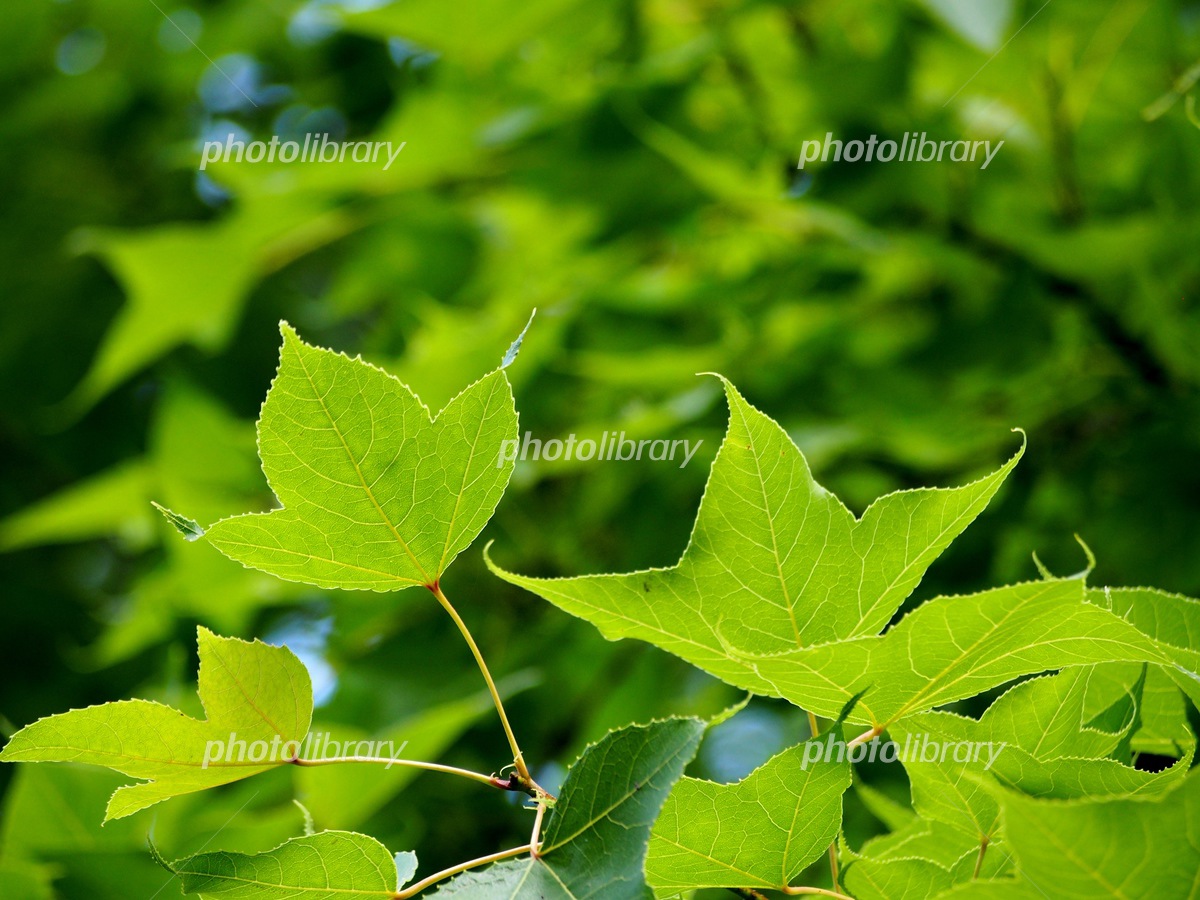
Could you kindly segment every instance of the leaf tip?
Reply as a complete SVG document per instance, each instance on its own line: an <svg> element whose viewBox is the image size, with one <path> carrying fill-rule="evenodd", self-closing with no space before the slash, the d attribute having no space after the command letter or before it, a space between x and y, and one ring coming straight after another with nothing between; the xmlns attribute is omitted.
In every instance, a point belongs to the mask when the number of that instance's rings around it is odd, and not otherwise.
<svg viewBox="0 0 1200 900"><path fill-rule="evenodd" d="M753 697L753 693L747 693L742 699L719 712L707 720L706 727L711 729L726 722L735 716L748 706Z"/></svg>
<svg viewBox="0 0 1200 900"><path fill-rule="evenodd" d="M1088 544L1082 538L1078 533L1073 536L1084 552L1088 564L1081 574L1085 578L1093 572L1097 564L1097 560L1095 555Z"/></svg>
<svg viewBox="0 0 1200 900"><path fill-rule="evenodd" d="M175 529L189 542L202 538L206 533L205 529L194 520L176 513L155 501L151 501L151 505L160 512Z"/></svg>
<svg viewBox="0 0 1200 900"><path fill-rule="evenodd" d="M506 369L514 362L518 355L526 335L532 324L538 308L534 307L528 320L525 326L515 340L511 343L502 360L500 365L500 369Z"/></svg>
<svg viewBox="0 0 1200 900"><path fill-rule="evenodd" d="M314 820L310 811L299 799L293 798L292 802L298 809L302 815L304 836L309 837L313 836L316 832Z"/></svg>
<svg viewBox="0 0 1200 900"><path fill-rule="evenodd" d="M495 539L489 539L484 546L482 552L483 559L488 569L494 574L501 577L501 574L504 570L499 567L497 563L492 559L490 551L495 542Z"/></svg>

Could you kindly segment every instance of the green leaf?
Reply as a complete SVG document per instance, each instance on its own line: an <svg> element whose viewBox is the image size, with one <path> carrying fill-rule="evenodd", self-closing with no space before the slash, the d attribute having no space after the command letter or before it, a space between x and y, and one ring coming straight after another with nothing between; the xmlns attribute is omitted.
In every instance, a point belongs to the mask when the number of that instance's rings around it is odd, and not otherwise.
<svg viewBox="0 0 1200 900"><path fill-rule="evenodd" d="M696 751L705 724L695 719L672 719L643 726L630 726L612 733L585 751L569 771L558 800L546 821L540 858L507 861L479 871L463 874L440 889L435 896L442 897L566 900L597 897L614 900L652 897L643 872L650 831L671 789Z"/></svg>
<svg viewBox="0 0 1200 900"><path fill-rule="evenodd" d="M883 636L853 640L746 660L754 664L758 678L770 686L770 692L831 719L854 694L868 688L848 719L870 723L881 730L904 717L974 695L1014 679L1058 667L1116 661L1164 663L1168 658L1150 639L1118 617L1084 600L1082 582L1073 579L1016 584L969 596L935 598L916 609Z"/></svg>
<svg viewBox="0 0 1200 900"><path fill-rule="evenodd" d="M156 502L151 503L186 540L193 541L203 537L206 531L195 521L172 511Z"/></svg>
<svg viewBox="0 0 1200 900"><path fill-rule="evenodd" d="M416 585L434 586L452 560L473 541L490 517L506 487L514 465L500 453L506 440L516 440L517 420L511 390L503 370L495 370L463 391L434 420L416 395L394 377L358 359L304 344L285 323L279 370L262 409L258 430L263 470L284 509L223 519L207 529L206 539L229 557L282 578L325 587L390 591Z"/></svg>
<svg viewBox="0 0 1200 900"><path fill-rule="evenodd" d="M146 782L119 788L109 801L105 820L124 817L166 799L239 780L287 763L286 743L303 741L308 731L312 710L312 693L308 672L289 649L219 637L203 628L198 629L200 666L198 692L207 716L203 722L162 704L141 700L122 701L71 711L39 720L16 733L0 754L0 762L78 762L110 768ZM214 743L228 744L233 738L246 744L245 752L235 744L226 755L239 751L238 759L215 759ZM277 747L260 765L248 758L256 741Z"/></svg>
<svg viewBox="0 0 1200 900"><path fill-rule="evenodd" d="M1104 588L1090 590L1087 597L1090 601L1114 613L1154 640L1170 659L1167 670L1182 690L1200 705L1200 645L1200 601L1184 596L1150 588Z"/></svg>
<svg viewBox="0 0 1200 900"><path fill-rule="evenodd" d="M885 626L937 556L982 511L1022 455L1023 449L998 471L963 488L903 491L880 498L859 519L813 479L803 455L779 425L747 403L728 381L723 381L731 413L727 434L714 463L688 547L675 567L622 574L555 579L532 578L505 572L489 561L494 573L593 623L610 639L636 637L655 644L739 687L770 694L772 686L757 675L756 658L824 643L874 635Z"/></svg>
<svg viewBox="0 0 1200 900"><path fill-rule="evenodd" d="M1012 791L1003 791L1000 798L1007 841L1019 874L1015 880L1004 880L956 889L946 898L977 898L1007 896L1046 896L1064 900L1091 900L1098 897L1125 898L1180 898L1197 896L1200 859L1200 777L1194 772L1175 790L1155 801L1063 801L1034 799ZM1000 884L1013 889L1007 893L995 890Z"/></svg>
<svg viewBox="0 0 1200 900"><path fill-rule="evenodd" d="M326 831L310 836L293 839L265 853L247 854L221 851L196 854L172 863L171 868L179 876L184 894L200 893L217 895L228 900L293 900L300 897L316 900L363 900L370 897L391 898L414 875L416 863L415 854L403 853L394 856L374 838L351 832Z"/></svg>
<svg viewBox="0 0 1200 900"><path fill-rule="evenodd" d="M61 543L98 538L119 533L126 542L134 546L146 545L153 536L153 512L145 505L153 475L143 460L126 462L72 485L25 508L0 522L0 551L9 551L50 543Z"/></svg>
<svg viewBox="0 0 1200 900"><path fill-rule="evenodd" d="M858 519L814 481L800 452L777 423L752 407L726 382L731 415L727 435L714 463L689 546L676 567L623 574L551 579L516 576L488 563L496 574L595 624L609 638L637 637L654 643L738 687L761 694L782 697L811 712L834 719L855 695L866 692L848 718L881 729L900 719L1046 669L1114 660L1169 663L1168 654L1133 626L1085 599L1082 579L1063 579L1015 585L966 597L940 598L922 605L882 636L878 635L936 557L984 507L1021 456L1021 451L995 474L960 489L903 491L880 498Z"/></svg>
<svg viewBox="0 0 1200 900"><path fill-rule="evenodd" d="M980 843L977 837L937 821L914 820L898 830L869 840L859 853L842 853L851 858L843 871L843 882L858 900L889 900L902 897L925 898L934 896L956 884L974 878L977 865L981 877L993 877L1010 871L1011 863L1003 843L991 842L981 864L979 857Z"/></svg>
<svg viewBox="0 0 1200 900"><path fill-rule="evenodd" d="M897 900L901 898L928 898L936 896L954 885L953 873L931 861L919 858L895 858L882 860L870 859L857 860L847 867L844 877L845 886L857 900Z"/></svg>
<svg viewBox="0 0 1200 900"><path fill-rule="evenodd" d="M1163 667L1150 667L1143 691L1142 704L1139 713L1139 726L1131 737L1131 749L1135 752L1178 758L1195 745L1195 738L1186 719L1189 702L1176 683Z"/></svg>
<svg viewBox="0 0 1200 900"><path fill-rule="evenodd" d="M1090 796L1149 796L1172 789L1187 774L1192 748L1187 749L1183 762L1159 773L1133 769L1127 738L1136 726L1146 667L1123 664L1076 667L1057 675L1024 681L1000 697L978 721L941 711L913 716L891 729L892 738L906 747L931 740L939 746L980 747L980 752L962 760L953 752L928 759L914 750L904 762L911 783L914 807L923 818L953 825L974 837L997 837L1000 813L988 776L1031 795L1062 798ZM1111 732L1099 726L1112 725Z"/></svg>
<svg viewBox="0 0 1200 900"><path fill-rule="evenodd" d="M125 780L119 773L76 765L20 765L4 797L4 817L0 833L0 843L5 853L25 858L78 855L142 850L145 844L144 829L133 819L110 822L103 828L96 827L108 800Z"/></svg>
<svg viewBox="0 0 1200 900"><path fill-rule="evenodd" d="M705 887L741 887L779 890L792 885L802 871L826 851L840 830L843 794L852 781L849 762L825 760L824 740L813 740L781 752L738 783L726 785L685 777L674 788L653 831L646 868L648 879L656 889L684 890Z"/></svg>
<svg viewBox="0 0 1200 900"><path fill-rule="evenodd" d="M124 232L98 230L84 233L79 249L96 253L107 265L126 292L126 302L115 318L89 370L66 403L69 413L80 414L128 377L180 344L188 343L212 353L225 347L244 302L255 282L297 256L346 233L350 226L345 215L328 209L328 200L304 195L272 193L262 197L244 197L235 211L213 223L172 223L152 229Z"/></svg>
<svg viewBox="0 0 1200 900"><path fill-rule="evenodd" d="M869 812L891 830L895 831L910 825L916 820L916 815L911 806L899 802L879 788L874 787L861 779L854 782L854 791L858 799Z"/></svg>

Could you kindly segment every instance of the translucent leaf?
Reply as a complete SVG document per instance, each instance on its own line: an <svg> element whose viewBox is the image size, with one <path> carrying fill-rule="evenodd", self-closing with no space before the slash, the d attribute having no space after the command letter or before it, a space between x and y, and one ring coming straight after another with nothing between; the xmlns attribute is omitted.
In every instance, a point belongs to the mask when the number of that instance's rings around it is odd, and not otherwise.
<svg viewBox="0 0 1200 900"><path fill-rule="evenodd" d="M507 485L514 464L500 453L505 441L516 439L517 420L511 390L503 370L495 370L457 395L434 420L415 394L395 378L361 360L304 344L285 323L279 371L264 404L258 426L260 455L265 474L284 508L267 513L237 516L219 521L207 530L206 539L231 558L279 577L325 587L387 591L418 585L433 586L457 555L471 543L489 519Z"/></svg>
<svg viewBox="0 0 1200 900"><path fill-rule="evenodd" d="M856 900L896 900L900 898L927 898L936 896L954 885L953 875L944 868L928 860L917 858L896 858L883 860L866 859L853 862L846 870L844 879L846 888L852 892Z"/></svg>
<svg viewBox="0 0 1200 900"><path fill-rule="evenodd" d="M1008 848L1014 859L1017 877L963 886L943 896L950 900L979 900L983 898L1048 896L1065 900L1091 900L1098 897L1180 898L1194 896L1200 861L1200 780L1194 772L1175 790L1155 801L1061 801L1036 799L1005 790L1000 797Z"/></svg>
<svg viewBox="0 0 1200 900"><path fill-rule="evenodd" d="M1144 666L1115 665L1077 667L1056 675L1023 682L1001 696L978 721L939 711L913 716L891 729L891 736L906 747L914 747L904 764L912 787L914 807L924 818L953 825L974 836L994 839L999 832L999 807L987 783L989 775L1032 795L1065 798L1089 796L1150 796L1170 790L1185 776L1192 756L1189 747L1183 762L1159 773L1134 769L1126 740L1138 723L1137 710L1144 681ZM953 751L929 759L914 748L928 740L939 746L981 748L963 760ZM1103 731L1107 713L1118 710L1114 731ZM1127 696L1135 705L1127 715L1116 697ZM1095 705L1105 707L1097 715Z"/></svg>
<svg viewBox="0 0 1200 900"><path fill-rule="evenodd" d="M802 454L779 425L747 403L730 383L724 382L731 413L728 431L713 466L688 547L677 566L623 574L554 579L529 578L492 568L499 575L592 622L609 638L636 637L649 641L738 686L770 692L756 672L755 657L874 634L882 629L918 583L929 565L983 509L1020 458L1020 452L995 474L961 488L902 491L879 499L859 519L813 479Z"/></svg>
<svg viewBox="0 0 1200 900"><path fill-rule="evenodd" d="M1146 636L1108 611L1085 601L1082 581L1060 580L1015 585L966 597L940 598L922 605L883 635L878 635L920 580L927 567L988 503L1024 450L993 474L959 489L902 491L880 498L859 519L814 481L802 454L779 425L749 404L726 381L731 423L710 474L689 545L677 566L623 574L551 579L515 575L489 563L496 574L595 624L610 639L638 637L674 653L739 688L786 699L807 710L835 719L850 700L862 694L848 718L881 729L900 718L987 690L1019 676L1058 667L1114 660L1165 662L1168 656Z"/></svg>
<svg viewBox="0 0 1200 900"><path fill-rule="evenodd" d="M198 629L200 665L198 693L207 715L203 722L162 704L141 700L119 701L43 718L16 733L0 754L0 760L8 762L76 762L107 767L145 782L119 788L109 800L106 819L121 818L166 799L246 778L289 762L283 747L294 741L298 748L308 732L312 709L312 687L306 669L287 648L220 637L202 628ZM277 748L270 757L265 750L260 765L252 758L256 741ZM245 745L230 745L218 760L208 753L212 741L228 746L233 738Z"/></svg>
<svg viewBox="0 0 1200 900"><path fill-rule="evenodd" d="M827 849L840 830L843 794L850 784L849 762L824 759L823 741L818 739L783 751L736 784L723 785L686 777L675 786L652 833L647 868L648 878L656 889L684 890L703 887L729 887L779 889L792 885L801 872Z"/></svg>

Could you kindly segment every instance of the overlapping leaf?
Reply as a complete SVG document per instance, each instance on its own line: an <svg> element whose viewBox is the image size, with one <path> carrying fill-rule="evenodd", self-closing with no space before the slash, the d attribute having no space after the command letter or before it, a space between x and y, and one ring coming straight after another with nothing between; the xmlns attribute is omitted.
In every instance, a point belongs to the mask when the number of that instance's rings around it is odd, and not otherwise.
<svg viewBox="0 0 1200 900"><path fill-rule="evenodd" d="M122 701L71 711L41 719L16 733L0 754L0 760L10 762L76 762L107 767L145 782L119 788L109 801L106 819L122 818L168 798L243 779L288 761L277 750L272 760L264 755L258 763L246 756L255 741L281 748L291 742L302 742L308 731L312 710L312 686L305 666L286 648L220 637L202 628L198 630L200 665L198 692L207 717L200 721L162 704L141 700ZM231 737L244 743L245 749L205 763L210 741L227 745Z"/></svg>
<svg viewBox="0 0 1200 900"><path fill-rule="evenodd" d="M1128 800L1096 801L1039 800L1007 790L999 797L1007 841L1019 874L1014 878L985 881L957 888L943 896L949 900L980 900L1005 897L1051 897L1067 900L1091 900L1098 897L1127 898L1190 898L1200 893L1200 779L1195 772L1176 789L1153 802Z"/></svg>
<svg viewBox="0 0 1200 900"><path fill-rule="evenodd" d="M460 392L434 419L416 395L397 379L359 359L307 345L285 323L279 371L264 404L258 426L260 454L265 475L284 508L263 514L242 515L222 520L207 530L205 537L222 552L244 564L284 578L325 587L387 591L418 585L434 586L449 563L472 542L492 514L507 485L514 464L500 453L504 441L515 439L517 422L510 385L500 368Z"/></svg>
<svg viewBox="0 0 1200 900"><path fill-rule="evenodd" d="M1031 795L1064 798L1091 796L1150 796L1170 790L1186 775L1193 748L1186 748L1182 762L1161 773L1133 769L1129 740L1138 723L1145 668L1126 664L1075 667L1057 675L1025 681L1000 697L978 721L944 712L915 715L890 730L893 739L913 749L904 763L912 786L914 808L925 818L957 827L976 839L995 840L999 830L1000 808L990 788L991 777ZM951 750L928 757L915 749L925 742Z"/></svg>
<svg viewBox="0 0 1200 900"><path fill-rule="evenodd" d="M632 726L614 732L587 749L570 770L558 801L546 820L540 857L502 862L486 869L461 875L439 890L435 896L487 900L498 897L507 900L579 900L590 897L648 900L652 895L643 874L650 831L673 785L696 750L705 725L697 719L674 719L643 726Z"/></svg>
<svg viewBox="0 0 1200 900"><path fill-rule="evenodd" d="M1019 677L1058 667L1116 661L1166 663L1169 658L1149 637L1111 613L1085 601L1083 583L1075 578L1017 584L967 596L937 598L920 606L882 636L841 642L749 660L755 664L758 676L772 686L774 693L831 718L857 693L866 692L849 717L882 728L907 716L976 694Z"/></svg>
<svg viewBox="0 0 1200 900"><path fill-rule="evenodd" d="M1184 596L1150 588L1105 588L1089 590L1088 597L1090 601L1111 611L1153 639L1171 661L1166 667L1167 672L1183 691L1200 705L1200 634L1200 601Z"/></svg>
<svg viewBox="0 0 1200 900"><path fill-rule="evenodd" d="M729 887L779 889L789 886L809 864L824 853L839 831L842 815L842 795L850 784L850 765L844 760L826 760L822 740L814 740L783 751L736 784L724 785L692 778L682 778L670 795L652 834L647 865L647 876L656 889L684 890L705 887Z"/></svg>

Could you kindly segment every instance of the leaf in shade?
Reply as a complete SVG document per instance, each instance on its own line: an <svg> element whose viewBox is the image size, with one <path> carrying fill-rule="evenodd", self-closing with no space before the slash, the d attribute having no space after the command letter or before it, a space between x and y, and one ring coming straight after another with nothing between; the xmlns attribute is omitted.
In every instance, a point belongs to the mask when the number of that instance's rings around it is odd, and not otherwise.
<svg viewBox="0 0 1200 900"><path fill-rule="evenodd" d="M580 900L594 897L609 900L649 900L653 895L645 880L644 865L651 829L672 787L694 754L706 725L697 719L672 719L643 726L631 726L611 733L585 751L569 771L558 800L547 819L539 858L511 860L459 876L436 892L436 897L488 900L495 898L541 900Z"/></svg>

